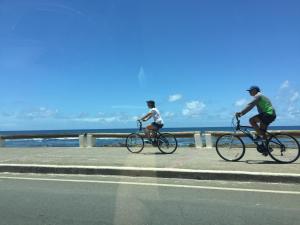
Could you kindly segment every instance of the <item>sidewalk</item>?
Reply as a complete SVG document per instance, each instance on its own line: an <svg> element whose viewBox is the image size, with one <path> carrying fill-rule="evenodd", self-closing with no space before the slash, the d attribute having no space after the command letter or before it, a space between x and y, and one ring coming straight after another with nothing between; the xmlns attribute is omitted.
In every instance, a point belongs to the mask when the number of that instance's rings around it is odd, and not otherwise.
<svg viewBox="0 0 300 225"><path fill-rule="evenodd" d="M300 182L300 159L292 164L277 164L269 157L263 157L254 149L248 149L243 159L239 162L226 162L219 158L214 148L212 149L180 148L172 155L160 154L159 150L155 148L145 148L143 152L138 154L129 153L126 148L119 147L115 148L104 147L100 148L0 148L0 172L36 172L59 173L74 173L116 175L157 176L168 177L175 177L203 179L212 179L245 180L254 178L263 181L296 182ZM270 179L270 177L280 177L285 179Z"/></svg>

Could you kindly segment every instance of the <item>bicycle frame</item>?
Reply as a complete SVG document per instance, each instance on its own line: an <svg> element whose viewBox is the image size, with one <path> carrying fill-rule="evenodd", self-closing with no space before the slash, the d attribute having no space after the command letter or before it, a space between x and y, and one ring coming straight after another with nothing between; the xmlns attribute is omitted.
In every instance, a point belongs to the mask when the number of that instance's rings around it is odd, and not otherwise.
<svg viewBox="0 0 300 225"><path fill-rule="evenodd" d="M160 134L161 133L157 130L151 130L152 134L153 132L154 137L151 137L151 134L150 137L145 137L148 138L149 138L149 139L152 143L154 140L154 143L157 139L157 138ZM142 123L140 120L137 120L138 132L143 132L146 136L145 128L143 128Z"/></svg>
<svg viewBox="0 0 300 225"><path fill-rule="evenodd" d="M240 121L239 117L235 117L234 119L233 117L233 121L235 118L237 122L237 125L234 127L235 131L236 133L236 131L240 131L244 134L249 138L257 145L258 144L254 142L254 139L249 130L248 132L248 129L253 129L253 127L249 126L244 126L240 125Z"/></svg>
<svg viewBox="0 0 300 225"><path fill-rule="evenodd" d="M244 134L249 138L251 139L254 144L258 147L260 146L257 141L256 142L248 129L252 129L254 128L250 126L246 126L240 125L240 121L239 117L236 116L235 118L237 122L237 125L233 128L235 128L235 133L236 131L240 131ZM273 138L276 139L277 142L272 141L272 143L279 144L282 149L283 152L284 150L284 146L276 136L265 130L264 132L268 135L268 140L264 140L263 142L271 142L269 141Z"/></svg>
<svg viewBox="0 0 300 225"><path fill-rule="evenodd" d="M141 131L139 132L143 131L142 122L139 120L137 120L138 131Z"/></svg>

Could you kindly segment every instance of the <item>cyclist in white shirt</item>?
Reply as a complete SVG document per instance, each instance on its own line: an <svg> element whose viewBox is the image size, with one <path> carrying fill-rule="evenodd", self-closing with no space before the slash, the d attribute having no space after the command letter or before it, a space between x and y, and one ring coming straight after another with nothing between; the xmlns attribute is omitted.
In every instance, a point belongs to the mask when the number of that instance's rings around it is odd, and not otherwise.
<svg viewBox="0 0 300 225"><path fill-rule="evenodd" d="M142 121L146 121L150 119L151 118L153 118L154 122L153 122L149 125L146 127L145 132L149 138L150 131L157 131L163 127L164 125L164 123L159 111L155 106L155 102L153 100L149 100L148 102L147 100L147 105L150 110L146 115L141 118Z"/></svg>

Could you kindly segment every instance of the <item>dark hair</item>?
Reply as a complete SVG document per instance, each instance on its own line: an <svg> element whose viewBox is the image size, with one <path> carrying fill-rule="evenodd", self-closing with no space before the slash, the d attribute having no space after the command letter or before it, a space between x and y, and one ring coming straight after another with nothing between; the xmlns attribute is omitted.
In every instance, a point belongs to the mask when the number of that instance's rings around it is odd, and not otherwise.
<svg viewBox="0 0 300 225"><path fill-rule="evenodd" d="M146 102L148 103L147 104L151 107L155 107L155 101L151 100L150 100Z"/></svg>

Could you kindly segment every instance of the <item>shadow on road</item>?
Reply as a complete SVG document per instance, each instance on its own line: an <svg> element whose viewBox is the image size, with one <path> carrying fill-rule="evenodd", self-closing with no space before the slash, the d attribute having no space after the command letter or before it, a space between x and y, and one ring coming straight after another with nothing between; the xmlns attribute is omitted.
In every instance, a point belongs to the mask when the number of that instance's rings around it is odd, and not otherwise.
<svg viewBox="0 0 300 225"><path fill-rule="evenodd" d="M147 152L145 153L140 153L143 155L169 155L171 154L167 154L160 152Z"/></svg>
<svg viewBox="0 0 300 225"><path fill-rule="evenodd" d="M286 163L282 163L271 160L247 160L231 161L225 161L219 160L219 162L230 163L239 163L254 164L270 164L268 165L275 164L300 164L300 162Z"/></svg>
<svg viewBox="0 0 300 225"><path fill-rule="evenodd" d="M283 163L282 163L274 161L257 160L246 160L245 162L248 164L285 164ZM292 163L293 164L300 164L298 163L294 163L296 162Z"/></svg>

